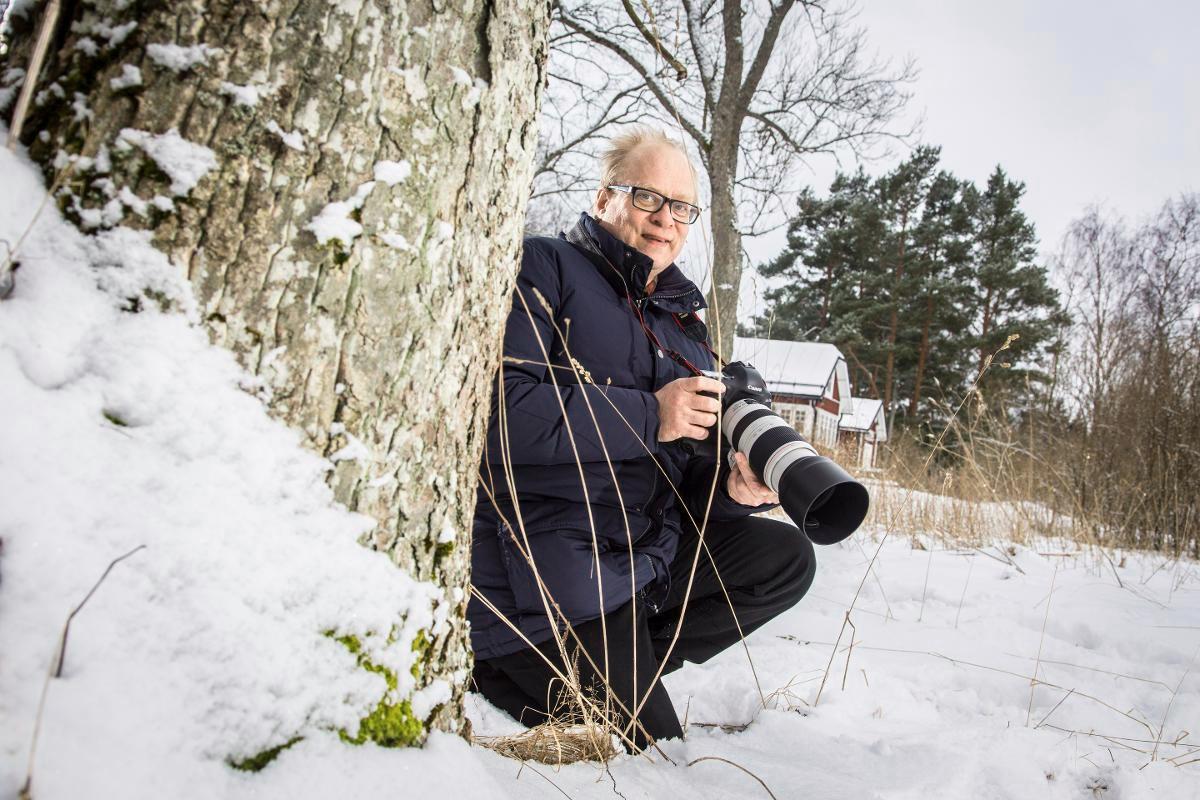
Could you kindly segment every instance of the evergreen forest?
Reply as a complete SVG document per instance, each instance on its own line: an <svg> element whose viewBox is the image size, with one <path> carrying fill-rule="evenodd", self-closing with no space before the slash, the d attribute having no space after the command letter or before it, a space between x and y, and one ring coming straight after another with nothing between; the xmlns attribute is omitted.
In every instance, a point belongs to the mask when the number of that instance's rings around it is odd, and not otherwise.
<svg viewBox="0 0 1200 800"><path fill-rule="evenodd" d="M766 294L768 311L742 330L743 334L776 339L823 341L836 344L846 357L855 395L882 399L892 426L937 428L946 419L949 405L977 380L981 393L1014 413L1047 401L1061 330L1068 320L1045 267L1037 263L1037 231L1020 206L1025 186L997 166L982 189L940 167L940 147L921 146L891 171L874 177L862 170L837 175L824 198L809 188L800 194L795 215L788 224L786 249L759 270L775 285Z"/></svg>

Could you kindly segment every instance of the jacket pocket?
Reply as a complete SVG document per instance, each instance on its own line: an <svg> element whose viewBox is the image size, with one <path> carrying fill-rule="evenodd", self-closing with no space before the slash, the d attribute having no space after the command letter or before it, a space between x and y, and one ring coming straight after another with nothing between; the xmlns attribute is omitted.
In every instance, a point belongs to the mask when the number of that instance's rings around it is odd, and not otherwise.
<svg viewBox="0 0 1200 800"><path fill-rule="evenodd" d="M629 549L603 537L592 538L591 531L570 527L558 527L516 534L516 540L502 523L499 527L502 556L518 613L544 616L548 610L556 617L560 614L573 623L594 618L612 611L630 600L632 592L655 579L655 568L652 557L635 547L631 563Z"/></svg>
<svg viewBox="0 0 1200 800"><path fill-rule="evenodd" d="M513 594L517 612L523 614L545 611L545 606L538 588L537 577L529 560L526 538L503 522L498 522L497 529L501 557L510 588Z"/></svg>

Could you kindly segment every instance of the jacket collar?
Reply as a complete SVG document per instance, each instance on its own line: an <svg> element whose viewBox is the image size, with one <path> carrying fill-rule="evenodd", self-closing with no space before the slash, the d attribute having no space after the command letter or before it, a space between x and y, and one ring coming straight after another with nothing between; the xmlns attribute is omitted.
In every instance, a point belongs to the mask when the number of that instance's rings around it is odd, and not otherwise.
<svg viewBox="0 0 1200 800"><path fill-rule="evenodd" d="M582 212L576 225L562 236L585 254L620 296L630 295L636 301L646 297L645 286L653 266L652 259L618 239L606 230L588 213ZM661 306L672 312L694 312L707 307L702 292L682 272L676 265L672 264L659 274L655 290L652 295Z"/></svg>

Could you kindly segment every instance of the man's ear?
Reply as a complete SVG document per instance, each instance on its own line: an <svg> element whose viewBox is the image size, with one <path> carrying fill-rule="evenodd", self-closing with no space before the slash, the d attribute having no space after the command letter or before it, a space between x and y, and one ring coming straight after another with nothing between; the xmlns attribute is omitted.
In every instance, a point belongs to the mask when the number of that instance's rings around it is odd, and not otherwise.
<svg viewBox="0 0 1200 800"><path fill-rule="evenodd" d="M603 213L609 201L611 195L605 188L601 187L597 191L593 206L594 215L598 217Z"/></svg>

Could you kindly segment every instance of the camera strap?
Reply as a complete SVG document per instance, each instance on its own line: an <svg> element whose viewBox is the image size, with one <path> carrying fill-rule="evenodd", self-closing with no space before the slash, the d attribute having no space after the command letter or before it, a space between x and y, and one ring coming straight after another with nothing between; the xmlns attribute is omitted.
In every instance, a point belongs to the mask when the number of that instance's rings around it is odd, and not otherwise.
<svg viewBox="0 0 1200 800"><path fill-rule="evenodd" d="M672 349L663 345L657 336L646 323L643 313L634 301L631 294L627 293L626 298L628 305L640 324L647 338L660 354L665 355L695 376L702 376L704 373L683 355ZM672 318L688 338L700 342L722 366L726 364L707 342L706 338L697 339L694 334L698 330L704 338L705 325L695 313L672 313Z"/></svg>
<svg viewBox="0 0 1200 800"><path fill-rule="evenodd" d="M703 345L722 368L728 363L709 345L706 325L695 312L682 312L673 314L674 320L688 338Z"/></svg>

